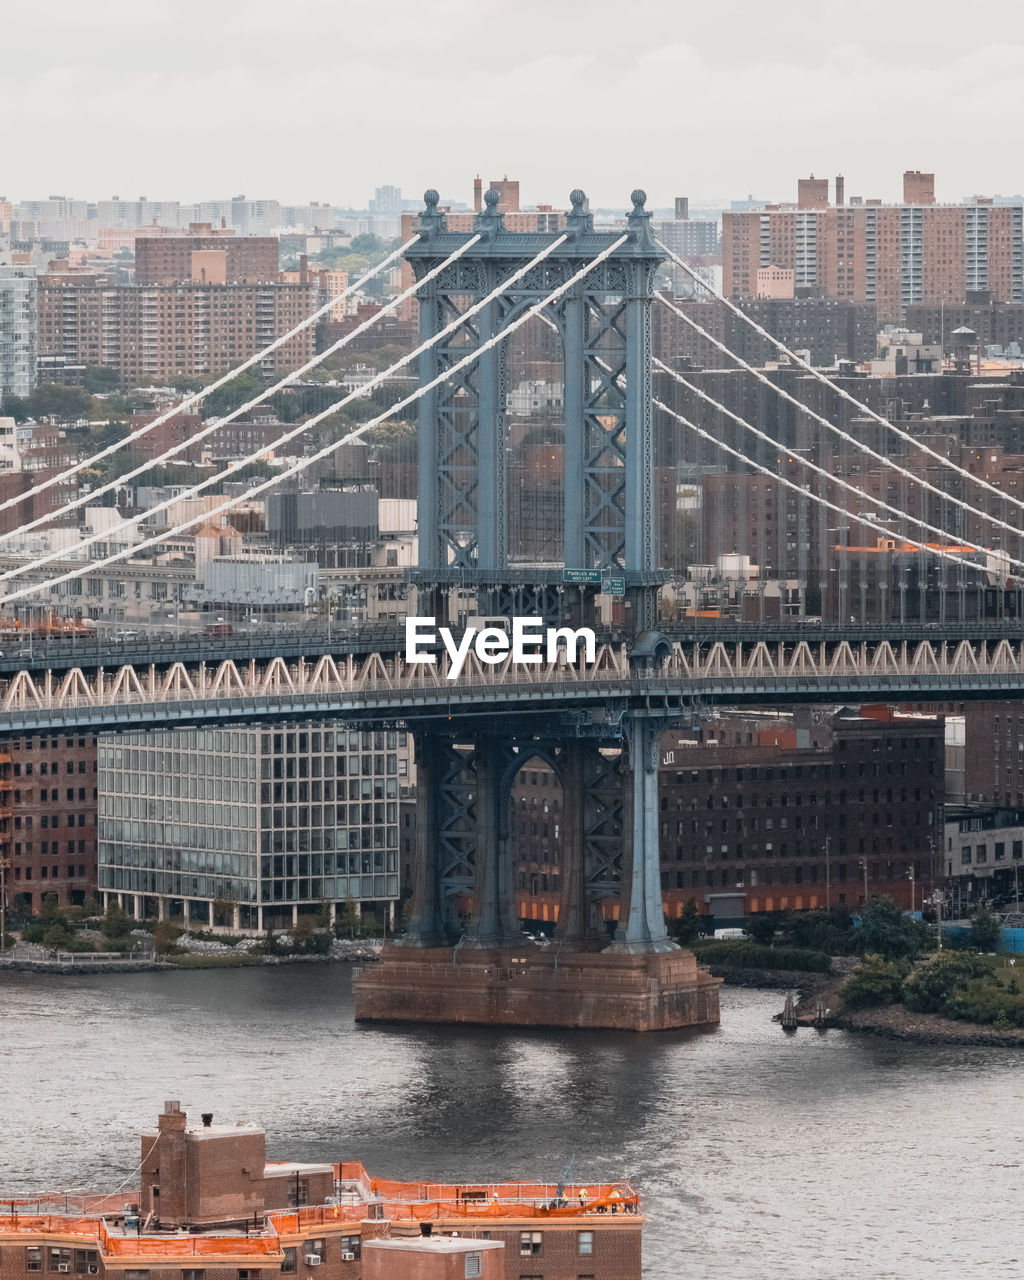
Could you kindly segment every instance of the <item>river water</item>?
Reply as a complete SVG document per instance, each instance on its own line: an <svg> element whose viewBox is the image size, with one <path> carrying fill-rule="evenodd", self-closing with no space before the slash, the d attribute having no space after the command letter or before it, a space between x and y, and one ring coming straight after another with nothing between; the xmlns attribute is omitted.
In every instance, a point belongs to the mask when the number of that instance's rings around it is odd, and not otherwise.
<svg viewBox="0 0 1024 1280"><path fill-rule="evenodd" d="M1013 1050L904 1045L841 1032L784 1034L770 1019L782 1003L778 993L724 988L720 1030L658 1034L356 1027L346 967L338 965L66 978L10 973L0 977L0 1196L59 1187L111 1192L130 1176L137 1162L137 1130L153 1124L165 1098L177 1098L188 1111L265 1124L271 1158L358 1159L382 1176L420 1180L555 1180L573 1155L573 1180L634 1179L646 1203L645 1276L699 1280L981 1277L1015 1273L1024 1255L1019 1215L1024 1139L1024 1060Z"/></svg>

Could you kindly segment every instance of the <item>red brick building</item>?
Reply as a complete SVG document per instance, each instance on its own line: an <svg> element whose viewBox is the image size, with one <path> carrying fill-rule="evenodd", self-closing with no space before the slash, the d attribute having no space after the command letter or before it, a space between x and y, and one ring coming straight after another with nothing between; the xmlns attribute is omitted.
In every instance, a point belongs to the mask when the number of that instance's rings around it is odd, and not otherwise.
<svg viewBox="0 0 1024 1280"><path fill-rule="evenodd" d="M553 1186L518 1183L460 1185L399 1182L370 1177L359 1163L266 1162L264 1132L255 1126L218 1124L206 1114L201 1126L190 1126L178 1102L166 1102L155 1131L142 1135L141 1188L111 1197L61 1195L24 1202L4 1198L13 1212L0 1217L0 1274L4 1280L35 1280L42 1275L100 1276L102 1280L274 1280L285 1275L301 1280L452 1280L475 1276L485 1280L640 1280L641 1239L644 1222L637 1195L628 1183L565 1186L560 1199ZM483 1256L500 1252L501 1268ZM425 1231L437 1245L418 1244ZM442 1260L457 1258L459 1270Z"/></svg>
<svg viewBox="0 0 1024 1280"><path fill-rule="evenodd" d="M762 210L726 211L723 215L723 292L734 300L756 296L757 269L770 266L794 271L797 296L815 296L876 304L881 322L898 321L907 305L963 304L974 291L984 290L992 302L1022 303L1019 273L1014 275L1014 263L1020 261L1022 233L1019 208L995 205L991 198L976 197L972 204L936 204L934 175L909 170L904 174L903 203L890 205L874 199L845 201L845 193L830 207L826 179L799 179L797 204L768 205Z"/></svg>
<svg viewBox="0 0 1024 1280"><path fill-rule="evenodd" d="M10 868L7 877L9 903L23 913L37 913L46 895L56 899L60 906L80 905L95 894L97 873L97 738L92 735L32 736L5 740L0 748L10 759Z"/></svg>
<svg viewBox="0 0 1024 1280"><path fill-rule="evenodd" d="M664 734L659 782L661 882L666 915L679 916L690 898L704 911L731 918L760 911L821 909L827 905L857 907L866 896L889 895L909 909L913 892L917 907L939 880L945 760L944 724L941 716L894 716L884 707L816 717L810 712L775 716L721 715L696 731ZM525 763L513 785L511 840L523 920L557 922L560 879L561 786L549 765L535 758ZM619 918L619 903L611 898L603 905L606 922Z"/></svg>
<svg viewBox="0 0 1024 1280"><path fill-rule="evenodd" d="M214 231L209 224L191 224L187 234L169 235L141 235L135 238L135 281L137 285L155 285L184 283L277 283L279 268L279 245L276 237L238 237L232 231Z"/></svg>

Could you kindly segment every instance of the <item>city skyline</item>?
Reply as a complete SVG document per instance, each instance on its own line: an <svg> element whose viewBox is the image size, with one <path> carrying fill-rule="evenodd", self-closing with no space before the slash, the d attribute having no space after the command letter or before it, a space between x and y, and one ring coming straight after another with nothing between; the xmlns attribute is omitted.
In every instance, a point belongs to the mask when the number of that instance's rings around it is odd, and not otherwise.
<svg viewBox="0 0 1024 1280"><path fill-rule="evenodd" d="M1011 195L1021 186L999 129L1019 107L1020 46L993 38L1010 6L998 3L983 27L967 27L950 2L930 10L931 24L923 31L917 16L872 2L860 8L855 31L821 16L811 25L791 1L766 13L747 3L726 31L714 12L680 12L655 0L640 0L625 27L606 0L584 7L572 0L551 11L532 2L492 7L486 27L466 0L435 7L429 22L406 0L386 14L334 12L320 0L307 0L288 11L293 40L281 40L280 14L264 3L252 4L211 35L210 6L104 3L86 13L60 0L44 33L25 14L14 12L4 20L20 66L2 79L8 99L28 107L8 148L2 186L9 197L71 189L94 199L107 194L169 196L221 189L359 205L381 181L397 181L410 193L435 185L447 195L467 189L473 172L520 174L524 203L565 201L566 155L595 206L617 207L639 181L648 188L652 207L666 207L678 191L688 191L696 204L748 194L783 199L788 174L845 172L851 189L895 200L906 163L942 174L939 200L958 200L977 191ZM54 130L66 133L68 119L93 145L54 149ZM908 145L906 121L928 120L920 138Z"/></svg>

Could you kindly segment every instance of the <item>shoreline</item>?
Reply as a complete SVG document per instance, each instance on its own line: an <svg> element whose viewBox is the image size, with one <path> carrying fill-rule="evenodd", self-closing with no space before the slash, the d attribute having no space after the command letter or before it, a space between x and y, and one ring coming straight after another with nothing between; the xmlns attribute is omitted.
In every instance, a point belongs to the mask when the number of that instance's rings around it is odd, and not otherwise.
<svg viewBox="0 0 1024 1280"><path fill-rule="evenodd" d="M169 972L199 970L236 970L297 964L328 964L357 965L378 960L378 953L369 946L359 955L300 955L237 957L232 956L195 954L166 960L138 960L84 962L80 963L42 959L14 959L0 958L0 975L6 972L25 972L77 976L149 972ZM187 960L187 963L176 963L176 959Z"/></svg>
<svg viewBox="0 0 1024 1280"><path fill-rule="evenodd" d="M847 976L810 974L787 971L730 970L719 965L717 976L722 976L726 985L773 990L797 990L801 995L796 1007L802 1029L808 1028L817 1002L821 999L835 1010L827 1018L826 1027L855 1032L911 1043L951 1046L979 1047L1024 1048L1024 1027L1001 1030L985 1024L964 1022L935 1015L915 1012L900 1004L846 1011L842 1006L839 991Z"/></svg>

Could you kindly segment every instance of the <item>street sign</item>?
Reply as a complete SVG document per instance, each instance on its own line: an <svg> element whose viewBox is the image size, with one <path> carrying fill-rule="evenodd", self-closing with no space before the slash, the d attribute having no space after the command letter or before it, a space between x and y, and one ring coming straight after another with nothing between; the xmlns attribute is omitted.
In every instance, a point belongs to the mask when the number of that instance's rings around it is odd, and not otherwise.
<svg viewBox="0 0 1024 1280"><path fill-rule="evenodd" d="M602 580L601 569L583 569L563 568L562 573L562 583L585 584L591 584L600 585Z"/></svg>
<svg viewBox="0 0 1024 1280"><path fill-rule="evenodd" d="M626 580L624 576L611 576L606 581L604 588L604 592L609 595L615 597L624 597L626 589Z"/></svg>

